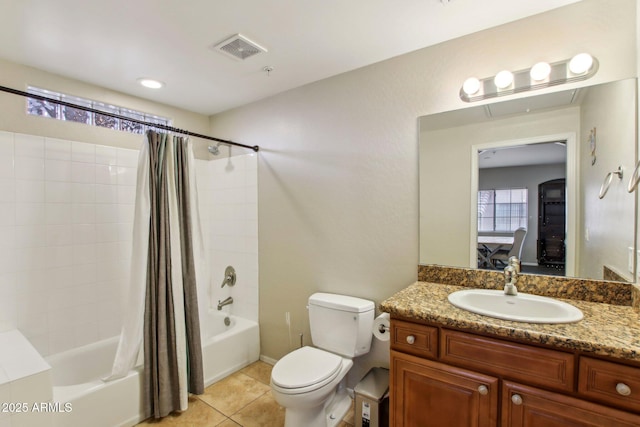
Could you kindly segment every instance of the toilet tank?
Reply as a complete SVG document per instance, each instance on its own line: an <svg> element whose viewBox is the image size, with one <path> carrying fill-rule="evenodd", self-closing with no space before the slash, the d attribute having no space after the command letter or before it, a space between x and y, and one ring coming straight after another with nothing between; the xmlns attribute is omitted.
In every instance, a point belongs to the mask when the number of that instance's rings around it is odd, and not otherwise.
<svg viewBox="0 0 640 427"><path fill-rule="evenodd" d="M369 352L371 344L375 309L374 302L367 300L349 296L325 293L315 293L309 297L309 317L312 342L317 347L343 356L352 358Z"/></svg>

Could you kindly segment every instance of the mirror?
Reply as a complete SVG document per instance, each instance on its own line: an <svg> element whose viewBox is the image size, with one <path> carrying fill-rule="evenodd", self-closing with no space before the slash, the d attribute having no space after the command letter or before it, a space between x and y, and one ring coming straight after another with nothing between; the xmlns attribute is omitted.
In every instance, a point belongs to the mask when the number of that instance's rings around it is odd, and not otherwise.
<svg viewBox="0 0 640 427"><path fill-rule="evenodd" d="M522 255L523 273L529 271L544 274L564 274L571 277L632 281L635 273L630 270L629 256L635 252L635 194L627 192L626 187L636 162L636 79L630 79L599 85L493 103L419 118L420 184L420 263L462 267L478 267L478 190L524 188L529 192L525 224L527 229ZM538 185L561 176L565 177L565 234L563 242L563 271L536 269L540 260L539 200ZM490 153L495 155L526 151L543 143L564 147L565 161L549 160L536 164L521 163L517 165L495 164L493 168L482 168L480 157ZM598 197L606 175L622 167L623 179L614 177L604 199ZM499 228L479 234L510 235L514 233ZM543 257L539 265L544 268L547 260Z"/></svg>

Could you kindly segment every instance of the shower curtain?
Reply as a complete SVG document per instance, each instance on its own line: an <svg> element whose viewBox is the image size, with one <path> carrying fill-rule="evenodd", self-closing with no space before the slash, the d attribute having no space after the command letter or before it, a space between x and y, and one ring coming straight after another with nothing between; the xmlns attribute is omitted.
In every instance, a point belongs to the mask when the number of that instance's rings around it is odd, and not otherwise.
<svg viewBox="0 0 640 427"><path fill-rule="evenodd" d="M144 343L144 407L146 416L163 417L176 410L187 410L189 393L200 394L204 392L202 357L197 298L194 245L201 248L202 242L198 218L193 153L190 141L184 138L148 131L139 157L129 304L124 320L118 348L111 375L107 380L123 377L135 365L141 342Z"/></svg>

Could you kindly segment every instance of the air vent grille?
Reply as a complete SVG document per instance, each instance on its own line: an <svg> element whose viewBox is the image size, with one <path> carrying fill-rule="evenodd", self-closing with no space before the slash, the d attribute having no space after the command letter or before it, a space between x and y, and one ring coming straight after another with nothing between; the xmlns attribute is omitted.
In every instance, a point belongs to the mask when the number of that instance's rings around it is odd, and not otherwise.
<svg viewBox="0 0 640 427"><path fill-rule="evenodd" d="M244 60L257 54L268 51L266 49L254 42L239 34L237 34L214 46L213 49L239 60Z"/></svg>

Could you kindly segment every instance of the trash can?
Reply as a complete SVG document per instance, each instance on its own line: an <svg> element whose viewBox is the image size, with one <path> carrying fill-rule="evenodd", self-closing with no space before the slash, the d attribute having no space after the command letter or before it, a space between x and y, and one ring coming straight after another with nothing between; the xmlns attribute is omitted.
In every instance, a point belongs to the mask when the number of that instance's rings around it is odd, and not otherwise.
<svg viewBox="0 0 640 427"><path fill-rule="evenodd" d="M389 401L388 397L389 385L389 370L385 368L373 367L354 388L355 398L355 427L388 427L389 423Z"/></svg>

